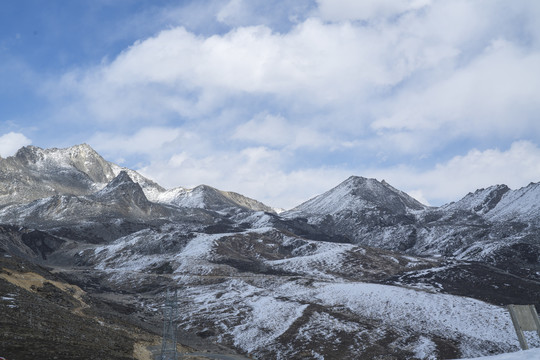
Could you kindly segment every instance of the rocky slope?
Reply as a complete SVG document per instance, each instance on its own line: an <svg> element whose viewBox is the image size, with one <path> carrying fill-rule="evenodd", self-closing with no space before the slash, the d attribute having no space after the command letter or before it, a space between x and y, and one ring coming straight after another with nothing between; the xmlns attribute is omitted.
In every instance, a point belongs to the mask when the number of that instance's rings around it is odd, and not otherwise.
<svg viewBox="0 0 540 360"><path fill-rule="evenodd" d="M86 144L66 149L23 148L13 157L0 160L0 225L1 304L6 314L3 325L15 335L5 337L3 349L9 349L8 358L30 359L36 352L67 348L58 353L58 359L76 358L66 349L72 347L93 358L86 336L102 346L99 355L108 358L151 358L156 351L161 319L160 308L166 288L178 288L180 296L179 343L190 346L183 351L212 351L205 358L238 359L240 353L259 359L333 359L337 358L388 359L445 359L512 351L519 347L503 305L511 303L537 303L540 296L539 184L533 184L514 191L501 184L469 194L461 200L438 208L427 207L383 181L353 176L327 192L279 215L266 205L244 196L202 185L192 189L179 188L167 190L134 171L109 163ZM37 314L31 303L43 304L41 331L31 331L24 313ZM47 279L28 289L16 281L25 270ZM95 331L106 318L116 332L101 338ZM32 339L36 346L27 351L17 345L16 338ZM75 290L84 292L84 310ZM80 334L78 342L71 334Z"/></svg>
<svg viewBox="0 0 540 360"><path fill-rule="evenodd" d="M536 280L540 279L540 228L538 224L540 217L540 184L534 183L517 190L510 190L506 185L498 185L469 194L459 201L437 208L426 207L385 183L372 179L352 177L335 188L283 214L287 218L305 218L308 223L317 226L320 231L327 234L341 234L353 243L406 252L414 255L443 256L472 261L486 262L517 274L525 275Z"/></svg>

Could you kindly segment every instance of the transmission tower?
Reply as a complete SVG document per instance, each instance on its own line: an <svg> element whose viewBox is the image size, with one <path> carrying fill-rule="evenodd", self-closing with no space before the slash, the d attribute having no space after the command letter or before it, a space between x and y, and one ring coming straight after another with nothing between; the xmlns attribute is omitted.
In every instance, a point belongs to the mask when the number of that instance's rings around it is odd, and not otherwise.
<svg viewBox="0 0 540 360"><path fill-rule="evenodd" d="M176 347L177 339L176 326L175 322L178 314L177 292L175 288L174 292L167 290L165 302L163 309L164 322L163 325L163 336L161 354L160 360L178 360L177 348Z"/></svg>

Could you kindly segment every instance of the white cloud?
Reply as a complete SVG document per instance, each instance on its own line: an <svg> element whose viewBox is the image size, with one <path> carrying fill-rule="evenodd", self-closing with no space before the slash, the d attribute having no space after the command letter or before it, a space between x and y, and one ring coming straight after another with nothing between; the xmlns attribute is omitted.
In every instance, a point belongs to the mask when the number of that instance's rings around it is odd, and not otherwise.
<svg viewBox="0 0 540 360"><path fill-rule="evenodd" d="M284 117L267 114L260 114L253 119L238 126L235 131L232 138L241 140L250 141L262 145L292 149L296 149L302 147L313 148L328 147L332 142L329 137L306 126L299 126L286 120Z"/></svg>
<svg viewBox="0 0 540 360"><path fill-rule="evenodd" d="M75 71L63 76L62 87L79 109L70 113L88 114L95 121L133 122L150 121L154 125L163 125L179 116L188 121L207 120L217 112L227 109L250 107L256 113L273 113L276 106L294 112L297 116L288 118L296 123L300 121L316 130L332 121L336 133L363 136L365 127L371 124L378 137L388 137L384 130L414 129L416 136L426 136L423 132L444 130L449 139L482 129L496 117L497 123L486 131L506 131L508 115L519 113L514 121L516 134L531 123L531 114L538 113L537 95L540 72L537 66L540 50L530 46L535 42L519 43L512 38L518 30L499 27L500 14L492 7L464 1L428 3L404 0L395 2L377 1L331 1L335 8L355 7L409 9L408 15L393 21L370 26L345 22L325 23L315 18L307 19L286 33L273 32L267 25L238 27L223 35L199 36L181 27L165 30L151 38L135 43L111 62L86 71ZM242 8L243 1L232 0L223 10ZM317 124L307 120L310 114L324 114ZM523 17L529 9L524 7L514 11ZM331 3L320 1L320 9ZM530 28L525 21L522 32Z"/></svg>
<svg viewBox="0 0 540 360"><path fill-rule="evenodd" d="M373 31L346 24L325 24L315 19L308 19L286 34L274 33L265 26L239 27L226 34L207 37L196 36L182 28L167 29L152 38L136 43L112 61L88 72L72 72L63 77L62 84L66 92L80 94L82 101L81 105L99 121L139 119L174 114L189 117L201 116L226 104L226 99L237 96L275 96L279 102L305 107L338 106L363 102L368 92L396 84L413 70L402 66L394 66L384 59L396 55L392 30ZM423 66L432 60L426 60L413 66Z"/></svg>
<svg viewBox="0 0 540 360"><path fill-rule="evenodd" d="M379 119L372 124L373 128L384 133L384 130L425 132L430 135L443 129L450 129L452 133L446 133L447 139L470 134L482 137L482 133L501 135L523 136L532 130L540 136L540 123L538 123L536 114L540 113L540 103L537 95L540 91L540 52L528 53L505 40L496 40L479 56L466 67L458 69L447 77L424 88L403 93L390 101L389 107L385 111L390 115Z"/></svg>
<svg viewBox="0 0 540 360"><path fill-rule="evenodd" d="M438 164L432 168L425 170L420 170L404 166L392 168L371 170L367 171L371 176L380 179L385 179L394 186L409 193L418 199L437 205L459 200L468 193L497 184L505 184L514 189L525 186L529 183L540 181L540 148L534 143L527 141L515 141L508 150L495 149L479 150L473 149L464 155L456 156L446 162Z"/></svg>
<svg viewBox="0 0 540 360"><path fill-rule="evenodd" d="M10 132L0 136L0 156L5 157L10 156L15 154L17 150L24 146L28 145L32 143L32 141L21 133Z"/></svg>
<svg viewBox="0 0 540 360"><path fill-rule="evenodd" d="M137 154L152 155L157 155L162 152L175 141L194 139L195 135L177 128L161 127L144 127L131 134L122 134L110 132L108 133L102 132L94 134L87 142L102 154L120 158L129 155Z"/></svg>
<svg viewBox="0 0 540 360"><path fill-rule="evenodd" d="M360 1L356 0L317 0L319 7L318 11L321 17L326 20L333 21L356 20L369 20L392 17L402 14L407 11L419 9L431 3L431 0L364 0Z"/></svg>
<svg viewBox="0 0 540 360"><path fill-rule="evenodd" d="M250 147L238 152L216 152L208 156L198 156L186 151L172 155L167 161L154 161L149 165L139 169L140 172L169 188L180 186L193 187L204 183L218 188L222 190L234 191L261 201L271 206L291 208L335 186L350 175L350 171L332 168L299 168L293 171L287 172L282 169L285 156L281 152L263 147Z"/></svg>

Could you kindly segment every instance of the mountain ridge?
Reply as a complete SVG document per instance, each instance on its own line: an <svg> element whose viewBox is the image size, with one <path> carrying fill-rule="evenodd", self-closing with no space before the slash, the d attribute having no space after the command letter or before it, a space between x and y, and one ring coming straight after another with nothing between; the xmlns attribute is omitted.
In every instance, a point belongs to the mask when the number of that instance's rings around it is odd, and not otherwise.
<svg viewBox="0 0 540 360"><path fill-rule="evenodd" d="M135 182L139 184L150 201L166 203L175 201L180 204L186 200L181 197L204 189L218 193L239 205L252 210L273 212L273 208L236 192L220 190L208 185L201 184L192 189L181 187L166 189L135 171L107 161L88 144L83 143L66 148L56 148L44 149L31 145L20 148L13 157L0 158L0 184L10 181L5 177L9 172L21 174L28 181L39 172L39 176L47 179L41 185L44 194L54 195L64 192L74 195L87 195L101 189L122 172L126 172ZM424 210L430 208L456 210L469 210L483 214L492 211L503 197L509 198L507 193L523 192L538 183L532 183L519 189L514 190L503 184L491 186L485 189L480 189L466 195L461 199L436 207L424 205L406 193L394 187L384 180L372 179L353 175L323 194L314 197L284 212L309 211L303 210L315 202L320 202L322 196L346 187L356 200L365 202L369 206L373 205L402 213L407 209L411 211ZM76 170L74 179L85 184L75 184L76 192L70 187L54 188L54 179L51 174L46 174L47 164L57 170ZM485 204L479 203L478 194L496 192L492 198L483 200ZM0 205L6 202L1 199L9 192L0 188ZM476 210L471 205L467 208L467 201L477 201ZM321 213L338 212L339 208L329 211L320 208ZM28 176L23 170L31 170L35 173ZM11 193L22 193L15 188L11 188ZM349 204L340 203L341 208L346 208ZM21 168L21 164L27 165L27 169ZM174 199L175 193L182 198ZM195 204L201 208L205 204ZM81 179L80 175L85 175L85 179ZM95 183L90 184L89 179ZM381 203L382 198L385 203Z"/></svg>
<svg viewBox="0 0 540 360"><path fill-rule="evenodd" d="M122 172L127 173L134 181L140 185L147 198L151 201L174 205L182 205L186 200L183 195L190 193L201 186L215 195L207 195L215 201L211 205L203 203L191 205L202 208L209 208L216 210L221 207L239 206L250 210L274 212L272 208L260 202L237 193L219 190L203 184L194 189L175 188L167 190L155 182L130 169L125 168L105 160L88 143L65 148L58 148L44 149L34 146L26 146L19 149L15 155L4 159L0 159L0 205L17 202L22 203L60 194L79 195L91 195L96 191L104 188L111 181ZM12 179L14 173L20 174L19 178L26 179L22 182ZM216 202L222 202L220 207ZM220 199L214 198L220 195Z"/></svg>
<svg viewBox="0 0 540 360"><path fill-rule="evenodd" d="M7 314L0 323L15 332L10 339L30 337L20 325L22 313L39 314L26 299L45 301L59 300L59 304L46 307L61 324L66 301L72 305L72 297L51 284L39 283L27 289L15 285L23 264L49 278L60 278L71 288L78 286L92 302L91 312L73 321L91 326L107 322L94 314L118 315L126 322L159 336L163 322L160 311L167 290L180 290L179 342L197 349L232 354L239 352L256 359L333 358L382 358L411 359L454 358L518 350L512 326L502 306L512 303L533 303L540 309L540 229L538 225L540 184L534 183L515 191L502 184L478 190L453 203L438 207L428 207L384 181L353 176L324 193L280 215L254 199L201 184L192 190L180 187L168 190L137 172L103 160L87 144L65 149L24 148L16 158L0 159L0 289L8 294L0 299L0 310ZM51 330L42 339L33 334L27 344L41 353L58 341ZM17 358L21 351L16 343L8 343L9 357ZM150 353L153 346L138 344ZM109 349L108 339L100 339Z"/></svg>

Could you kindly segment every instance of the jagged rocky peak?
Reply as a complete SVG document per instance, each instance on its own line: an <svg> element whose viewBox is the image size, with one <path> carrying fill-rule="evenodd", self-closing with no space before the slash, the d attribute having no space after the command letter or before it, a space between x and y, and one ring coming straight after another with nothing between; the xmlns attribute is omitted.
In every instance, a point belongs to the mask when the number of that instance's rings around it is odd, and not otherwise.
<svg viewBox="0 0 540 360"><path fill-rule="evenodd" d="M48 170L53 171L58 168L74 168L87 175L93 182L100 183L108 183L114 176L111 165L104 159L91 147L87 144L81 144L66 148L58 148L44 149L34 146L26 146L18 150L15 157L22 165L32 168L38 167L41 172Z"/></svg>
<svg viewBox="0 0 540 360"><path fill-rule="evenodd" d="M501 184L479 189L473 193L469 193L459 201L443 206L443 209L451 211L461 210L462 211L471 211L480 214L486 214L495 208L501 200L505 194L512 190L507 185Z"/></svg>
<svg viewBox="0 0 540 360"><path fill-rule="evenodd" d="M24 163L29 164L34 164L44 159L44 150L38 147L32 145L28 145L21 148L15 153L15 158Z"/></svg>
<svg viewBox="0 0 540 360"><path fill-rule="evenodd" d="M158 201L161 194L167 190L152 180L145 177L133 170L123 167L111 163L112 171L117 175L123 171L127 173L132 180L140 185L144 192L147 198L152 201Z"/></svg>
<svg viewBox="0 0 540 360"><path fill-rule="evenodd" d="M129 186L137 184L133 181L133 180L129 175L127 171L120 171L120 173L108 184L106 188L117 188L121 186L123 186L127 184Z"/></svg>
<svg viewBox="0 0 540 360"><path fill-rule="evenodd" d="M70 160L74 167L88 175L94 182L103 183L110 181L114 176L114 174L110 164L90 146L86 144L82 144L66 149Z"/></svg>
<svg viewBox="0 0 540 360"><path fill-rule="evenodd" d="M535 223L540 223L540 183L531 183L528 185L516 190L510 190L505 193L495 207L487 214L490 220L501 221L507 221L511 220L516 221L521 221Z"/></svg>
<svg viewBox="0 0 540 360"><path fill-rule="evenodd" d="M126 171L121 171L114 179L107 184L108 185L96 194L101 197L106 196L112 194L135 194L139 197L144 197L145 200L146 198L140 185L132 180Z"/></svg>
<svg viewBox="0 0 540 360"><path fill-rule="evenodd" d="M496 185L467 194L464 198L456 202L445 205L441 209L447 211L467 211L476 213L491 221L515 221L532 222L536 223L540 222L540 183L530 183L530 184L514 191L505 185Z"/></svg>
<svg viewBox="0 0 540 360"><path fill-rule="evenodd" d="M332 214L344 210L358 211L368 209L378 208L398 214L406 213L412 210L422 210L428 208L404 192L396 189L383 180L381 182L375 179L356 176L352 176L334 188L304 203L292 210L297 211L314 214Z"/></svg>
<svg viewBox="0 0 540 360"><path fill-rule="evenodd" d="M121 171L106 187L96 193L95 195L100 201L104 201L116 203L120 203L127 207L135 206L146 211L151 207L151 203L146 196L142 188L138 183L134 182L126 171Z"/></svg>

